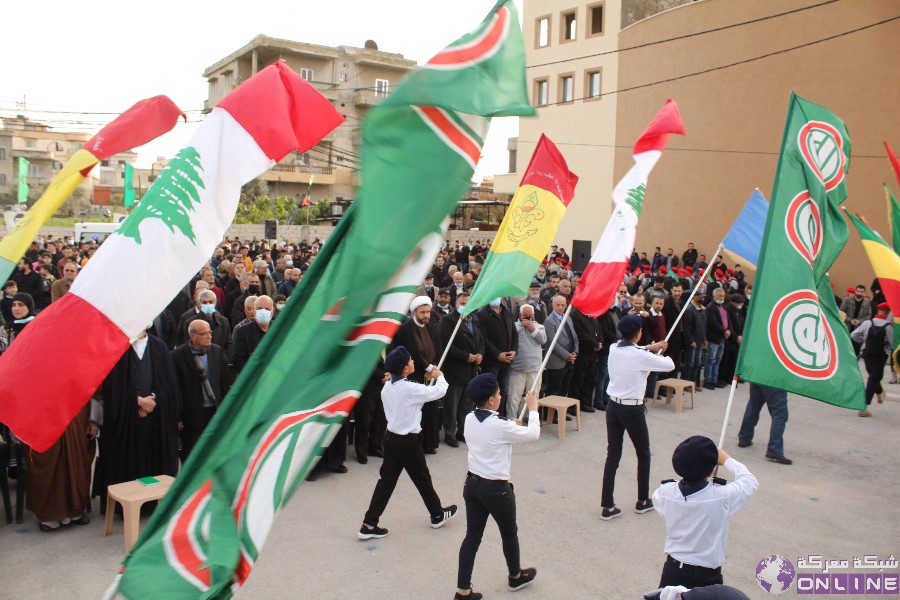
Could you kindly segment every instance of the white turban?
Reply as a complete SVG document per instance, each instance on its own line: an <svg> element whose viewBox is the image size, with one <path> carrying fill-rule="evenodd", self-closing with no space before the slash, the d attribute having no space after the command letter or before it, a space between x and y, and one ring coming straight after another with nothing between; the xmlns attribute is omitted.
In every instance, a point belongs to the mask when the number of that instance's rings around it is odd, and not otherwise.
<svg viewBox="0 0 900 600"><path fill-rule="evenodd" d="M410 311L413 312L419 307L425 305L432 306L432 301L430 297L426 296L416 296L412 301L410 305Z"/></svg>

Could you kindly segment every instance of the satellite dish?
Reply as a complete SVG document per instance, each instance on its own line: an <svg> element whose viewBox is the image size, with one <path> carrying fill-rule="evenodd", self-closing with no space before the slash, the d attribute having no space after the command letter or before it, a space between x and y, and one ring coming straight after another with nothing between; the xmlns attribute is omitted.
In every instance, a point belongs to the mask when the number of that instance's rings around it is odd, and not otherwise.
<svg viewBox="0 0 900 600"><path fill-rule="evenodd" d="M364 48L371 50L378 50L378 46L376 42L370 39L364 43Z"/></svg>

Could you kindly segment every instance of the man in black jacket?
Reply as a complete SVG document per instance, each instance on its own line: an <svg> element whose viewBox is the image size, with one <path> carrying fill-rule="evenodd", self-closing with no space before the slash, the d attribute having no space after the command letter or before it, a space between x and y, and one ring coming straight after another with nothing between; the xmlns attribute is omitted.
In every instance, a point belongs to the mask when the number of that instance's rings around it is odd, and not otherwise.
<svg viewBox="0 0 900 600"><path fill-rule="evenodd" d="M432 302L428 296L416 296L410 304L411 315L398 329L389 350L403 346L408 350L413 360L415 369L406 379L419 383L425 383L425 375L438 363L443 350L436 325L432 324L430 319ZM437 402L429 402L423 405L421 427L423 450L428 454L435 454L439 445L441 424L440 419L440 408Z"/></svg>
<svg viewBox="0 0 900 600"><path fill-rule="evenodd" d="M663 314L667 332L672 329L673 325L684 307L683 300L683 295L684 289L682 284L679 280L675 280L672 284L670 292L671 296L665 303L663 309ZM671 357L675 366L673 371L665 376L661 375L660 379L677 377L682 365L682 351L684 347L683 338L683 321L679 321L668 341L668 347L665 355Z"/></svg>
<svg viewBox="0 0 900 600"><path fill-rule="evenodd" d="M468 383L478 374L485 352L485 344L477 317L473 314L464 318L450 347L443 365L443 372L449 384L448 390L442 401L443 405L442 417L445 443L454 448L459 446L459 441L464 441L464 424L466 415L473 410L472 400L465 393ZM457 296L457 305L451 313L441 320L438 329L442 347L446 347L468 301L470 295L464 292Z"/></svg>
<svg viewBox="0 0 900 600"><path fill-rule="evenodd" d="M743 308L745 298L740 294L732 294L726 310L732 333L726 341L719 373L719 383L729 387L735 372L737 357L742 339L745 318Z"/></svg>
<svg viewBox="0 0 900 600"><path fill-rule="evenodd" d="M228 371L226 353L221 347L212 343L212 331L208 322L199 317L188 325L189 341L171 352L182 403L179 419L181 426L181 459L184 463L205 428L209 423L230 388L231 382Z"/></svg>
<svg viewBox="0 0 900 600"><path fill-rule="evenodd" d="M227 319L215 309L217 300L215 293L209 290L204 290L198 293L198 304L200 309L199 313L186 319L184 323L183 337L184 341L190 340L189 331L190 324L196 320L204 320L209 326L212 333L212 343L222 348L225 352L226 359L231 353L232 338L230 325Z"/></svg>
<svg viewBox="0 0 900 600"><path fill-rule="evenodd" d="M477 315L484 339L485 353L482 365L482 372L490 372L496 376L502 393L502 399L499 414L506 414L506 403L508 396L510 373L510 364L515 357L518 344L518 334L511 312L501 304L500 298L496 298L487 306L478 311Z"/></svg>
<svg viewBox="0 0 900 600"><path fill-rule="evenodd" d="M581 403L581 411L591 413L595 412L593 405L593 395L595 390L598 355L603 348L599 323L596 318L586 315L576 308L572 309L570 316L578 341L579 351L575 361L569 389L569 395L579 399Z"/></svg>
<svg viewBox="0 0 900 600"><path fill-rule="evenodd" d="M727 387L718 383L718 377L721 360L723 355L725 342L731 335L730 325L726 309L724 305L725 299L725 290L718 288L713 291L713 301L706 309L706 333L708 345L707 356L704 371L704 388L709 389Z"/></svg>

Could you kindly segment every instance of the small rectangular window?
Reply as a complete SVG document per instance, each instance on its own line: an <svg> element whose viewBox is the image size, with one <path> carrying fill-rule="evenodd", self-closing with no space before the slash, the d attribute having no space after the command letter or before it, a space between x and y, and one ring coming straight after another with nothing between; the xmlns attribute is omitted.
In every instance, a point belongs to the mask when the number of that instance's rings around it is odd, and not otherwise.
<svg viewBox="0 0 900 600"><path fill-rule="evenodd" d="M549 102L548 94L549 92L549 83L547 79L535 80L534 95L534 102L535 106L546 106Z"/></svg>
<svg viewBox="0 0 900 600"><path fill-rule="evenodd" d="M560 77L560 90L559 94L560 102L574 102L574 75L564 75Z"/></svg>
<svg viewBox="0 0 900 600"><path fill-rule="evenodd" d="M587 7L588 23L588 36L594 36L603 34L604 6L601 2L601 4L594 5Z"/></svg>
<svg viewBox="0 0 900 600"><path fill-rule="evenodd" d="M28 177L38 177L39 175L39 169L38 165L31 163L33 164L29 164L28 175Z"/></svg>
<svg viewBox="0 0 900 600"><path fill-rule="evenodd" d="M376 85L375 86L376 96L386 96L389 91L389 81L382 79L376 79L375 81Z"/></svg>
<svg viewBox="0 0 900 600"><path fill-rule="evenodd" d="M547 47L550 43L550 15L546 16L540 17L536 20L536 29L535 33L536 39L536 47L540 48Z"/></svg>
<svg viewBox="0 0 900 600"><path fill-rule="evenodd" d="M339 76L339 81L342 82L346 82L347 80L347 74L345 73L341 73Z"/></svg>
<svg viewBox="0 0 900 600"><path fill-rule="evenodd" d="M595 99L601 96L601 70L587 71L585 77L585 91L584 95L585 99Z"/></svg>
<svg viewBox="0 0 900 600"><path fill-rule="evenodd" d="M561 19L562 23L562 41L571 41L576 39L577 31L577 25L576 12L572 11L572 12L563 13Z"/></svg>
<svg viewBox="0 0 900 600"><path fill-rule="evenodd" d="M25 146L29 148L33 148L36 147L36 140L32 139L26 139L25 142Z"/></svg>
<svg viewBox="0 0 900 600"><path fill-rule="evenodd" d="M299 72L300 77L307 81L314 81L314 74L313 69L301 68Z"/></svg>

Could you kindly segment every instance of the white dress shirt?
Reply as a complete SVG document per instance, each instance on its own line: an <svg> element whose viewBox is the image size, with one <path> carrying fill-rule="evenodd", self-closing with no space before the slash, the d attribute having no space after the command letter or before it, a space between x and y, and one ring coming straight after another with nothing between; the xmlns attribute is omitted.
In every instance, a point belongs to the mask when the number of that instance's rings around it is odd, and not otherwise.
<svg viewBox="0 0 900 600"><path fill-rule="evenodd" d="M622 341L612 345L609 355L608 366L610 380L607 390L609 396L622 399L632 399L636 400L644 398L647 381L650 372L668 372L674 370L674 361L669 357L657 355L628 342Z"/></svg>
<svg viewBox="0 0 900 600"><path fill-rule="evenodd" d="M432 387L405 379L401 379L394 382L388 381L384 386L381 393L387 422L387 429L394 434L403 435L421 432L422 407L425 403L440 399L445 395L448 388L448 383L442 374Z"/></svg>
<svg viewBox="0 0 900 600"><path fill-rule="evenodd" d="M718 569L724 562L729 518L757 491L759 484L757 478L750 473L744 465L730 457L723 465L736 477L734 481L724 486L710 484L698 492L685 496L681 492L678 482L663 483L651 496L655 510L663 516L667 530L664 551L676 560L692 565Z"/></svg>
<svg viewBox="0 0 900 600"><path fill-rule="evenodd" d="M497 412L484 409L477 409L466 416L464 429L468 453L469 472L485 479L494 480L509 480L512 451L512 443L538 440L540 433L540 419L537 411L530 411L527 426L518 425L514 420L501 419ZM480 420L485 414L489 416Z"/></svg>

